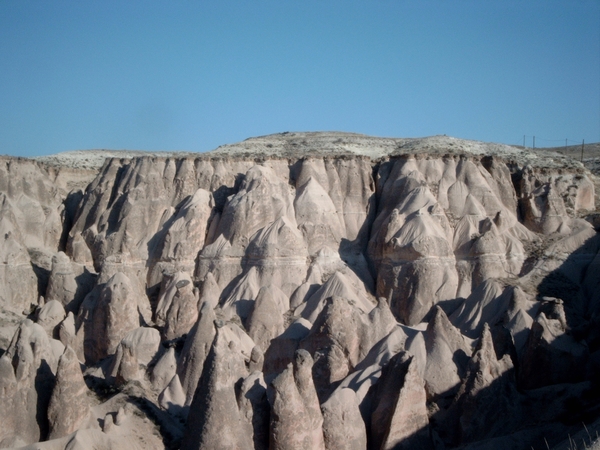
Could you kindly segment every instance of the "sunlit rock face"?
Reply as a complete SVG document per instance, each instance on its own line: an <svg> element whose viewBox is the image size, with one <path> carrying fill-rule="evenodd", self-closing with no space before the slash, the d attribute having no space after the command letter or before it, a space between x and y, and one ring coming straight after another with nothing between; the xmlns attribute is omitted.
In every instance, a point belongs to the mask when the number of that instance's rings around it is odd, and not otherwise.
<svg viewBox="0 0 600 450"><path fill-rule="evenodd" d="M600 239L586 216L595 210L595 177L580 166L559 156L439 136L421 139L384 139L344 133L287 133L248 140L204 155L127 153L106 160L97 170L78 168L76 159L57 156L45 162L0 157L0 424L0 448L39 443L40 448L342 449L423 448L546 448L579 431L569 423L590 422L599 409L594 389L600 370L600 302L597 271L600 259Z"/></svg>

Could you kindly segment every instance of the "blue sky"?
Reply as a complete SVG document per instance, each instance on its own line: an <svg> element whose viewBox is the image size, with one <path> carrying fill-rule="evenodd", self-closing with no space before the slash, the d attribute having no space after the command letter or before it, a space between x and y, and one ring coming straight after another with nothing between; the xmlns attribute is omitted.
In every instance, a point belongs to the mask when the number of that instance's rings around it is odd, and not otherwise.
<svg viewBox="0 0 600 450"><path fill-rule="evenodd" d="M537 146L564 145L564 140L600 142L600 0L525 1L410 0L277 0L83 1L1 0L0 5L0 153L27 156L90 148L205 151L250 137L285 131L348 131L380 136L414 137L443 134L469 139L518 144L535 136Z"/></svg>

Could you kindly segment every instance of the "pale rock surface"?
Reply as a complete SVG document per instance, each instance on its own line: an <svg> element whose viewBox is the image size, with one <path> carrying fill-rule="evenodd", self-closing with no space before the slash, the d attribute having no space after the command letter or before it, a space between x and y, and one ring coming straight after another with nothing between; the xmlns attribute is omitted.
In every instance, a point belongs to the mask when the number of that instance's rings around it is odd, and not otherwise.
<svg viewBox="0 0 600 450"><path fill-rule="evenodd" d="M366 356L356 367L353 373L349 374L340 384L336 390L349 388L356 392L358 402L363 416L370 414L370 398L368 395L370 389L377 381L381 375L382 368L388 363L393 356L407 348L408 343L415 340L415 336L419 335L419 333L414 333L408 328L401 325L396 325L389 334L374 345Z"/></svg>
<svg viewBox="0 0 600 450"><path fill-rule="evenodd" d="M58 358L54 354L50 340L42 327L26 318L20 325L10 345L1 359L0 368L2 372L2 391L3 397L0 401L2 415L0 419L3 425L0 429L0 442L6 439L18 438L25 443L32 443L37 442L45 438L48 432L48 419L46 413L54 384Z"/></svg>
<svg viewBox="0 0 600 450"><path fill-rule="evenodd" d="M296 215L299 227L308 239L311 255L324 246L335 248L341 243L345 252L352 247L362 250L368 239L367 231L365 225L375 212L374 207L374 186L370 164L366 158L329 159L308 157L302 160L299 168L293 168L292 172L297 190L295 202ZM311 204L319 206L321 210L326 209L332 213L329 217L335 220L324 220L316 210L311 210ZM339 238L346 238L348 243L340 242Z"/></svg>
<svg viewBox="0 0 600 450"><path fill-rule="evenodd" d="M48 408L48 417L50 428L48 439L56 439L70 434L78 429L87 420L90 413L90 403L87 396L88 390L83 378L79 362L75 353L70 347L67 347L59 360L56 376L56 383L54 387Z"/></svg>
<svg viewBox="0 0 600 450"><path fill-rule="evenodd" d="M371 325L367 315L345 298L335 296L327 299L325 306L315 321L308 336L301 341L300 348L307 350L314 358L313 374L317 391L321 399L326 399L332 388L339 381L343 380L358 364L366 355L374 343L371 331Z"/></svg>
<svg viewBox="0 0 600 450"><path fill-rule="evenodd" d="M454 325L462 331L467 336L471 338L475 338L481 334L485 323L492 325L500 322L509 309L510 303L512 296L512 289L504 287L501 283L493 279L489 279L480 284L456 311L452 315L450 319Z"/></svg>
<svg viewBox="0 0 600 450"><path fill-rule="evenodd" d="M426 394L423 380L419 375L417 367L412 357L405 353L399 353L391 359L384 369L382 375L377 384L374 396L370 430L372 448L391 449L434 449L429 435L428 426L429 422L426 404Z"/></svg>
<svg viewBox="0 0 600 450"><path fill-rule="evenodd" d="M0 303L6 308L19 314L24 311L29 312L31 307L38 295L37 282L36 276L31 264L27 249L16 240L11 231L0 234Z"/></svg>
<svg viewBox="0 0 600 450"><path fill-rule="evenodd" d="M76 337L75 318L73 312L69 312L66 317L58 326L58 335L60 340L65 347L73 347Z"/></svg>
<svg viewBox="0 0 600 450"><path fill-rule="evenodd" d="M194 396L198 382L203 371L205 362L214 340L216 333L214 324L216 317L210 303L204 302L201 308L197 322L192 328L185 342L178 365L177 371L184 392L186 397L185 405L190 405Z"/></svg>
<svg viewBox="0 0 600 450"><path fill-rule="evenodd" d="M395 315L404 323L411 325L419 323L435 303L454 297L458 286L458 277L455 266L455 259L449 240L450 227L444 211L436 206L438 202L427 185L427 178L420 172L416 161L409 158L397 160L384 168L390 172L379 180L382 190L378 215L374 222L372 235L369 245L369 253L378 268L377 295L387 297L392 290L394 292L390 306ZM404 297L407 292L414 292L410 298Z"/></svg>
<svg viewBox="0 0 600 450"><path fill-rule="evenodd" d="M58 337L57 326L65 319L66 313L62 304L56 300L50 300L45 303L37 313L36 323L43 327L50 338Z"/></svg>
<svg viewBox="0 0 600 450"><path fill-rule="evenodd" d="M57 248L62 232L61 216L63 205L63 200L67 193L64 187L57 185L53 179L56 174L57 169L43 165L27 159L4 157L0 157L0 230L4 235L10 228L18 230L18 239L20 244L27 248Z"/></svg>
<svg viewBox="0 0 600 450"><path fill-rule="evenodd" d="M110 372L110 376L115 378L117 383L120 384L133 380L138 380L143 379L145 373L145 369L158 352L160 343L160 333L155 328L140 327L128 333L122 340L117 347Z"/></svg>
<svg viewBox="0 0 600 450"><path fill-rule="evenodd" d="M196 321L198 316L198 306L199 294L190 276L187 272L177 272L171 276L167 276L160 293L158 303L156 309L156 325L162 328L162 334L165 340L171 340L182 336L188 333Z"/></svg>
<svg viewBox="0 0 600 450"><path fill-rule="evenodd" d="M271 343L264 355L264 370L266 380L271 380L273 376L282 372L294 358L294 354L299 348L301 341L309 334L312 324L304 318L298 318L292 322L282 334L271 340Z"/></svg>
<svg viewBox="0 0 600 450"><path fill-rule="evenodd" d="M140 326L140 314L138 306L140 293L133 287L135 286L125 274L118 272L110 278L102 289L93 311L90 335L85 337L93 342L91 349L92 361L96 361L107 356L115 353L118 345L127 334Z"/></svg>
<svg viewBox="0 0 600 450"><path fill-rule="evenodd" d="M270 345L272 339L282 334L285 330L284 315L289 309L289 300L285 294L278 288L272 284L261 288L256 298L252 312L247 321L246 327L249 335L264 353Z"/></svg>
<svg viewBox="0 0 600 450"><path fill-rule="evenodd" d="M309 353L304 350L297 350L293 364L289 364L287 368L272 381L269 387L269 402L271 406L270 442L269 448L273 450L300 449L325 449L322 425L323 419L311 373L313 361Z"/></svg>
<svg viewBox="0 0 600 450"><path fill-rule="evenodd" d="M187 415L186 402L186 395L180 381L179 377L176 373L172 378L169 383L161 393L158 398L158 404L164 409L170 412L174 415L178 414L183 415Z"/></svg>
<svg viewBox="0 0 600 450"><path fill-rule="evenodd" d="M169 347L158 360L152 369L151 378L153 388L158 391L163 391L171 381L177 372L177 359L175 349L174 347Z"/></svg>
<svg viewBox="0 0 600 450"><path fill-rule="evenodd" d="M164 225L165 229L162 233L162 238L155 251L157 260L154 266L149 272L149 285L153 286L159 282L159 273L179 271L187 272L190 276L194 273L196 263L195 262L197 256L204 246L209 224L213 215L214 200L211 193L204 189L200 188L183 203L179 209Z"/></svg>
<svg viewBox="0 0 600 450"><path fill-rule="evenodd" d="M299 186L296 197L294 201L294 208L296 212L296 219L299 228L303 233L307 241L310 242L309 253L314 254L323 247L326 246L333 248L338 248L342 239L346 237L345 228L338 215L335 206L327 193L316 179L310 177L303 185Z"/></svg>
<svg viewBox="0 0 600 450"><path fill-rule="evenodd" d="M63 306L71 311L75 311L85 296L79 292L76 276L70 258L63 252L59 252L52 257L52 269L48 283L48 287L46 291L46 301L59 301Z"/></svg>
<svg viewBox="0 0 600 450"><path fill-rule="evenodd" d="M328 450L362 450L367 448L367 438L365 424L360 413L358 402L354 391L347 388L343 388L335 391L326 402L322 404L323 418L323 431L325 447Z"/></svg>
<svg viewBox="0 0 600 450"><path fill-rule="evenodd" d="M235 389L237 383L248 375L244 361L237 347L237 342L229 340L222 328L218 328L213 345L206 359L205 368L199 381L197 389L190 407L185 434L181 449L237 449L252 448L252 441L244 434L243 418L238 406Z"/></svg>
<svg viewBox="0 0 600 450"><path fill-rule="evenodd" d="M291 231L295 228L295 222L292 191L287 181L279 176L274 170L265 166L255 165L246 172L239 190L226 204L221 215L217 228L215 241L205 247L199 255L198 266L196 274L198 278L203 279L210 270L219 284L223 288L244 270L242 260L253 236L262 229L283 217L287 219L287 223L292 224ZM275 227L275 235L279 233ZM299 279L298 286L303 281Z"/></svg>
<svg viewBox="0 0 600 450"><path fill-rule="evenodd" d="M238 405L242 419L243 426L246 430L247 436L252 436L253 446L254 450L267 450L269 447L269 436L270 408L267 397L267 386L261 372L256 371L251 373L243 381L239 389L237 396Z"/></svg>
<svg viewBox="0 0 600 450"><path fill-rule="evenodd" d="M363 284L356 276L346 275L341 272L336 271L308 300L295 311L295 315L300 315L312 323L315 321L325 306L327 299L335 296L344 298L354 303L356 307L365 313L369 313L374 307L374 301L369 296Z"/></svg>
<svg viewBox="0 0 600 450"><path fill-rule="evenodd" d="M471 351L460 332L451 323L442 309L437 306L433 317L428 324L424 335L427 354L424 377L428 397L453 395L459 387L461 380L465 373L466 367Z"/></svg>
<svg viewBox="0 0 600 450"><path fill-rule="evenodd" d="M263 228L252 237L246 252L244 272L237 282L231 287L231 291L223 302L223 309L229 317L237 314L242 320L246 320L250 314L253 303L256 299L261 288L268 286L276 286L287 298L304 282L307 271L307 259L308 255L304 241L294 222L283 216L269 225ZM289 300L285 300L286 311L289 308Z"/></svg>
<svg viewBox="0 0 600 450"><path fill-rule="evenodd" d="M202 283L200 298L198 303L199 307L205 302L208 302L213 309L218 306L221 289L215 279L212 273L210 271L205 277Z"/></svg>
<svg viewBox="0 0 600 450"><path fill-rule="evenodd" d="M523 211L525 225L532 230L547 234L561 231L564 224L569 225L568 211L573 212L580 210L591 210L595 209L594 200L594 185L587 177L575 173L545 173L533 167L529 166L524 168L520 184L521 196L521 207Z"/></svg>

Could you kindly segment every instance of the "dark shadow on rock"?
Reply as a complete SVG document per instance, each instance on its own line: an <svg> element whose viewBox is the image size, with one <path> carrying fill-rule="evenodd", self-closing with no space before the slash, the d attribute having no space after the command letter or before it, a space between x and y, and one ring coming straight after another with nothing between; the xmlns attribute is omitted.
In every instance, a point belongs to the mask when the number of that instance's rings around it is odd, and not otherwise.
<svg viewBox="0 0 600 450"><path fill-rule="evenodd" d="M174 450L180 448L184 431L184 425L180 418L171 416L170 414L161 410L153 403L146 398L134 395L129 395L128 401L134 405L142 411L146 417L154 423L158 429L162 438L163 444L165 449Z"/></svg>
<svg viewBox="0 0 600 450"><path fill-rule="evenodd" d="M77 286L75 294L74 299L65 306L66 312L72 311L76 316L84 299L93 289L96 284L98 276L97 274L89 272L85 267L83 272L75 278Z"/></svg>
<svg viewBox="0 0 600 450"><path fill-rule="evenodd" d="M185 203L187 201L192 197L187 195L181 202L176 205L172 214L165 222L159 231L153 235L147 244L148 258L146 265L148 268L156 263L164 248L164 239L169 229L174 222L179 212Z"/></svg>
<svg viewBox="0 0 600 450"><path fill-rule="evenodd" d="M271 412L267 397L266 389L260 385L259 380L255 379L252 387L245 392L244 397L250 403L252 410L253 445L252 448L258 450L265 450L269 448L270 429L269 430ZM244 380L240 379L235 386L236 396L239 400L241 393L241 388Z"/></svg>
<svg viewBox="0 0 600 450"><path fill-rule="evenodd" d="M122 221L121 213L124 204L127 199L127 193L124 193L117 198L113 205L108 207L110 211L107 222L106 237L110 236L112 234L117 231L118 227Z"/></svg>
<svg viewBox="0 0 600 450"><path fill-rule="evenodd" d="M49 432L49 422L47 413L50 400L55 384L56 380L54 375L46 360L42 360L39 368L37 369L35 379L35 390L37 393L36 416L36 421L40 430L40 441L46 440Z"/></svg>
<svg viewBox="0 0 600 450"><path fill-rule="evenodd" d="M591 313L600 308L600 305L594 305L590 304L591 299L581 286L590 264L600 249L600 233L596 235L589 239L579 248L568 256L561 266L546 275L539 285L538 290L540 297L545 296L558 298L564 301L565 312L568 326L572 329L577 329L589 322ZM573 280L572 271L581 272L580 280Z"/></svg>
<svg viewBox="0 0 600 450"><path fill-rule="evenodd" d="M84 196L83 192L80 189L69 193L63 202L64 208L62 215L62 230L58 250L61 251L66 251L67 242L69 237L69 234L77 218L76 216L79 210L79 206Z"/></svg>
<svg viewBox="0 0 600 450"><path fill-rule="evenodd" d="M360 242L360 237L353 241L342 239L338 248L338 250L340 257L364 284L369 292L374 293L376 287L375 283L376 279L371 266L368 262L366 255L366 243L368 243L368 234L365 243ZM362 228L368 227L370 232L371 220L370 224L364 223Z"/></svg>
<svg viewBox="0 0 600 450"><path fill-rule="evenodd" d="M32 267L37 279L37 288L39 296L45 296L49 282L51 270L45 268L37 264L36 265L32 260L31 265Z"/></svg>
<svg viewBox="0 0 600 450"><path fill-rule="evenodd" d="M235 183L234 187L231 187L224 185L221 186L214 191L212 193L215 204L215 208L217 212L221 213L224 208L228 198L238 192L241 181L244 177L242 174L238 174Z"/></svg>

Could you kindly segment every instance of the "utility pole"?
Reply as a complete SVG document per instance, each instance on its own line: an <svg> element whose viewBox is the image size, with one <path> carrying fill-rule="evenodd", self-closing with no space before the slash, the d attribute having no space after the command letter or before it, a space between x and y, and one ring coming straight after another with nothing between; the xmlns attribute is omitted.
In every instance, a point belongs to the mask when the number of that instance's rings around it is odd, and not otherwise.
<svg viewBox="0 0 600 450"><path fill-rule="evenodd" d="M586 141L582 140L581 155L581 161L583 164L584 145L584 142Z"/></svg>
<svg viewBox="0 0 600 450"><path fill-rule="evenodd" d="M535 149L535 136L533 136L533 149Z"/></svg>
<svg viewBox="0 0 600 450"><path fill-rule="evenodd" d="M524 134L523 139L523 148L525 148L525 140L526 136Z"/></svg>

